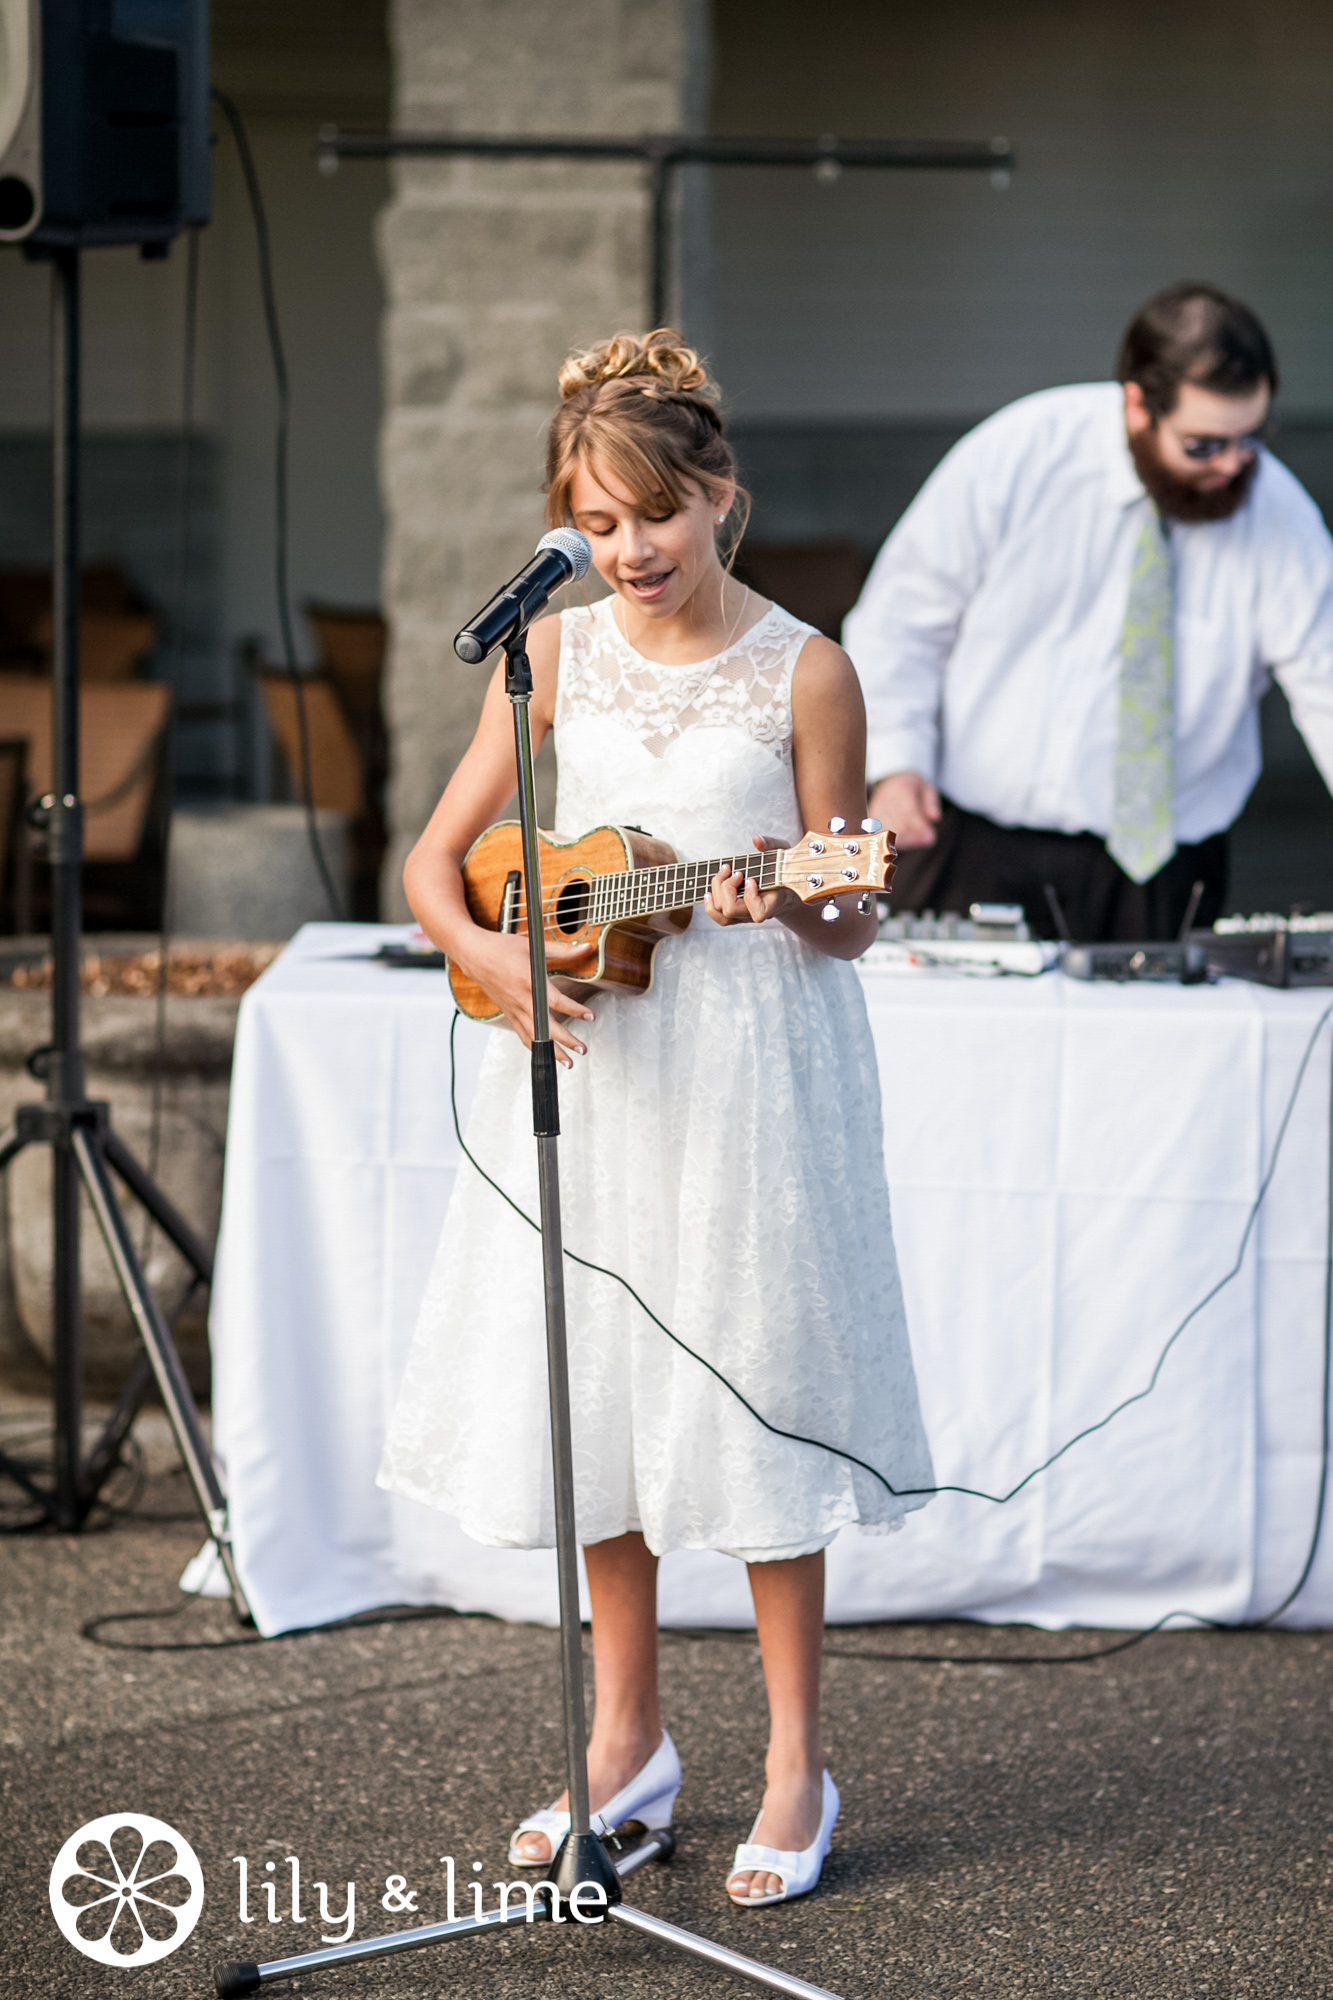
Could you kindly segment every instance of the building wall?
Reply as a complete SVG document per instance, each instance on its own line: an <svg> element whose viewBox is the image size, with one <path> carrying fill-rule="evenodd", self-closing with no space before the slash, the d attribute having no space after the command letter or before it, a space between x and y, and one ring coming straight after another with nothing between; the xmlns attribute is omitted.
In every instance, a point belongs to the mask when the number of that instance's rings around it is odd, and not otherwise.
<svg viewBox="0 0 1333 2000"><path fill-rule="evenodd" d="M822 15L792 0L716 0L714 130L989 140L1003 134L1017 147L1019 169L1005 192L993 192L985 175L851 172L827 186L805 171L731 170L714 172L713 310L718 368L745 418L936 418L979 413L1049 383L1106 377L1121 326L1141 299L1180 277L1210 277L1249 298L1272 327L1283 360L1286 404L1299 413L1333 412L1333 348L1325 335L1333 297L1333 9L1297 0L1006 0L937 0L927 9L898 0L843 0Z"/></svg>
<svg viewBox="0 0 1333 2000"><path fill-rule="evenodd" d="M401 864L475 727L487 673L459 665L449 643L457 628L529 555L542 528L542 443L560 362L571 348L625 326L642 327L647 309L647 201L638 166L460 160L400 163L379 238L386 293L386 399L380 469L388 524L383 592L393 631L389 700L395 762L390 801L391 843L382 883L385 910L401 909ZM702 118L709 56L702 0L574 0L558 9L537 0L394 0L395 121L401 129L581 133L681 129Z"/></svg>
<svg viewBox="0 0 1333 2000"><path fill-rule="evenodd" d="M713 130L742 133L835 132L844 136L1009 139L1019 168L1001 192L983 174L853 171L828 185L799 170L714 170L711 190L712 260L695 316L708 335L756 494L756 536L851 534L871 552L951 440L991 409L1042 386L1110 376L1120 332L1139 302L1181 277L1212 278L1249 299L1273 331L1283 371L1281 450L1333 515L1333 124L1333 11L1301 0L1115 0L940 0L927 11L892 0L841 0L830 22L787 0L716 0Z"/></svg>

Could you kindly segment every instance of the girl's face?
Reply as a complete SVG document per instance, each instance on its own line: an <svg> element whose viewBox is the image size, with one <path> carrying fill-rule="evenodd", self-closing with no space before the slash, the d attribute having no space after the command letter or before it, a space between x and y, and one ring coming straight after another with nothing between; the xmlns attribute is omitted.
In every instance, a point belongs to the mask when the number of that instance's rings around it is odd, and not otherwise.
<svg viewBox="0 0 1333 2000"><path fill-rule="evenodd" d="M611 472L579 465L569 488L573 525L590 540L595 567L612 588L649 618L664 621L683 612L703 584L716 585L721 570L714 537L719 517L725 517L735 495L731 485L710 493L691 482L678 508L668 513L648 510L628 493Z"/></svg>

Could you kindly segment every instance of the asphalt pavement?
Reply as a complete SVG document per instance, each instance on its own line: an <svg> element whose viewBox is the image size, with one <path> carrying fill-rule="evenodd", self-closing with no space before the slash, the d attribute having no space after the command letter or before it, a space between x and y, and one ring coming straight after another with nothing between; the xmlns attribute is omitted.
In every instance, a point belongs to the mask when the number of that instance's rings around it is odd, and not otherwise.
<svg viewBox="0 0 1333 2000"><path fill-rule="evenodd" d="M664 1710L685 1764L675 1861L642 1869L629 1891L641 1907L855 1999L952 1995L1312 1996L1333 1993L1332 1634L1179 1632L1088 1663L1018 1665L1111 1646L1117 1635L951 1625L836 1628L828 1637L826 1735L844 1810L818 1892L800 1903L748 1913L730 1907L722 1886L733 1846L746 1836L760 1793L766 1709L752 1637L663 1635ZM445 1856L494 1903L511 1826L561 1786L558 1652L553 1632L470 1616L391 1622L269 1642L246 1641L223 1604L181 1600L175 1581L201 1536L184 1482L162 1451L135 1508L76 1538L36 1532L0 1538L0 2000L210 1995L217 1960L285 1957L346 1928L347 1883L353 1883L355 1938L445 1916ZM458 1993L482 2000L744 1993L737 1981L614 1927L537 1926L367 1966L311 1974L272 1993L413 2000ZM105 1967L79 1954L57 1930L47 1893L54 1858L72 1833L101 1814L154 1814L184 1835L203 1865L204 1909L189 1940L153 1965ZM147 1610L172 1614L100 1626L96 1644L82 1632L89 1619ZM299 1865L302 1923L291 1920L292 1855ZM241 1858L251 1923L240 1922Z"/></svg>

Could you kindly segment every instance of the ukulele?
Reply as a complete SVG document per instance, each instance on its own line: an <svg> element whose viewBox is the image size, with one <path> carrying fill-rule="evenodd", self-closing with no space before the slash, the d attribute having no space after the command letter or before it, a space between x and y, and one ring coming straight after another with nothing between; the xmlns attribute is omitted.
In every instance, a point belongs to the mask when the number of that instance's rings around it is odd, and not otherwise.
<svg viewBox="0 0 1333 2000"><path fill-rule="evenodd" d="M865 910L873 893L888 889L897 859L891 836L873 819L854 831L837 817L823 836L808 833L793 846L682 864L667 844L631 827L601 826L573 841L538 832L545 934L549 941L584 942L596 948L586 973L563 970L553 978L560 989L601 988L640 994L651 989L655 952L666 935L687 929L693 908L705 900L712 879L724 866L755 881L761 889L786 886L805 903L827 902L826 919L840 914L831 897L860 891L859 909ZM480 927L500 933L528 934L519 821L509 820L490 827L475 842L462 864L469 915ZM451 961L448 972L455 1001L463 1014L480 1021L501 1019L501 1011L482 986Z"/></svg>

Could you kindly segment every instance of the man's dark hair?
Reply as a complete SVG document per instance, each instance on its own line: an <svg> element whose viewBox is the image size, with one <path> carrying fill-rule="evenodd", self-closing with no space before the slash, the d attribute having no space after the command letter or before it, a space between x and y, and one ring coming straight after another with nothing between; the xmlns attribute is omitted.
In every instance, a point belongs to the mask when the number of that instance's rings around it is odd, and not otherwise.
<svg viewBox="0 0 1333 2000"><path fill-rule="evenodd" d="M1185 282L1157 295L1139 310L1122 339L1117 366L1118 380L1137 384L1154 419L1168 415L1176 404L1181 385L1188 382L1220 395L1240 396L1266 380L1274 393L1278 386L1278 370L1272 346L1260 321L1248 307L1213 284Z"/></svg>

